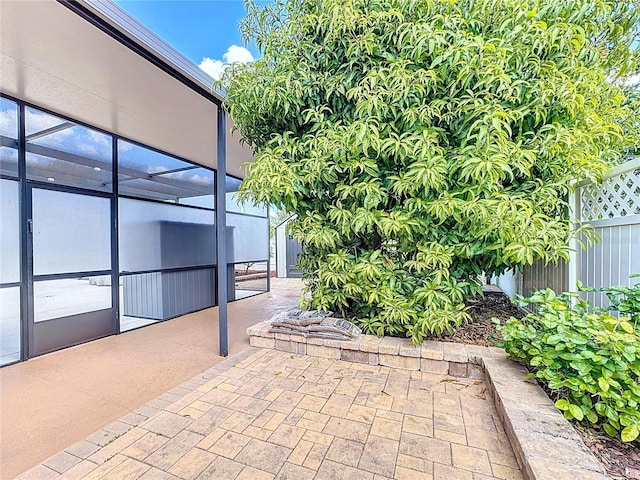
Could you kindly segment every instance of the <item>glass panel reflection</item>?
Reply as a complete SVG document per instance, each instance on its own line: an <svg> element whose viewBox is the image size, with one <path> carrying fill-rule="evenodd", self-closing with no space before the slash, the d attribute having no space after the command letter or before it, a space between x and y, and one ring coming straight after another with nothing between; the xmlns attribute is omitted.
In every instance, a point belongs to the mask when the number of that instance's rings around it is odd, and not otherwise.
<svg viewBox="0 0 640 480"><path fill-rule="evenodd" d="M119 209L120 271L125 272L135 272L205 265L215 264L215 239L214 212L186 207L124 198L119 198Z"/></svg>
<svg viewBox="0 0 640 480"><path fill-rule="evenodd" d="M120 325L121 331L135 328L159 321L171 318L215 305L215 268L204 268L179 271L164 272L160 271L138 274L122 275L120 282L121 316Z"/></svg>
<svg viewBox="0 0 640 480"><path fill-rule="evenodd" d="M121 194L213 209L215 205L214 196L214 172L175 158L125 141L120 140L118 144L119 166L119 190Z"/></svg>
<svg viewBox="0 0 640 480"><path fill-rule="evenodd" d="M128 171L131 170L139 174L151 174L179 169L191 166L190 164L171 156L163 154L158 152L124 140L118 140L118 155L119 167Z"/></svg>
<svg viewBox="0 0 640 480"><path fill-rule="evenodd" d="M81 277L77 278L34 282L34 321L37 322L105 309L111 308L111 290L109 276L101 276L97 277Z"/></svg>
<svg viewBox="0 0 640 480"><path fill-rule="evenodd" d="M20 281L20 244L19 211L19 193L18 182L4 179L0 181L0 217L2 224L0 230L0 283L14 283Z"/></svg>
<svg viewBox="0 0 640 480"><path fill-rule="evenodd" d="M21 338L20 329L20 287L12 287L8 288L0 288L0 365L4 365L10 363L20 360L20 342Z"/></svg>
<svg viewBox="0 0 640 480"><path fill-rule="evenodd" d="M266 260L269 256L269 242L268 219L232 213L226 214L227 228L233 231L233 243L228 238L228 255L230 263L246 262L253 261Z"/></svg>
<svg viewBox="0 0 640 480"><path fill-rule="evenodd" d="M251 205L250 203L240 203L237 201L236 194L240 187L242 180L241 180L228 176L226 178L226 208L228 212L242 213L266 217L267 215L267 209L263 207Z"/></svg>
<svg viewBox="0 0 640 480"><path fill-rule="evenodd" d="M112 140L110 136L28 107L26 108L27 176L30 179L108 192L112 191Z"/></svg>
<svg viewBox="0 0 640 480"><path fill-rule="evenodd" d="M33 219L34 271L35 275L58 273L109 270L111 266L110 207L110 200L105 198L39 189L32 189Z"/></svg>
<svg viewBox="0 0 640 480"><path fill-rule="evenodd" d="M266 292L268 287L267 278L267 262L248 262L234 265L234 270L235 300Z"/></svg>
<svg viewBox="0 0 640 480"><path fill-rule="evenodd" d="M17 103L1 98L0 104L0 174L17 177L18 173L17 161L18 157L17 153L18 123L17 116L18 114Z"/></svg>

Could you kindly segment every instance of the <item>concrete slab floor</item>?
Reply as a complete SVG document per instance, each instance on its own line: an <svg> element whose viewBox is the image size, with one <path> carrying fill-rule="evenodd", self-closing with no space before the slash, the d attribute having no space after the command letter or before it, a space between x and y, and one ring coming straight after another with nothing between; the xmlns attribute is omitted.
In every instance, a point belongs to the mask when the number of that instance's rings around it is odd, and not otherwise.
<svg viewBox="0 0 640 480"><path fill-rule="evenodd" d="M218 335L217 308L212 308L115 336L105 338L0 369L0 479L9 479L25 471L49 457L223 360L218 354ZM273 279L271 292L259 295L229 304L229 355L236 354L249 346L245 328L297 304L301 283L293 279Z"/></svg>

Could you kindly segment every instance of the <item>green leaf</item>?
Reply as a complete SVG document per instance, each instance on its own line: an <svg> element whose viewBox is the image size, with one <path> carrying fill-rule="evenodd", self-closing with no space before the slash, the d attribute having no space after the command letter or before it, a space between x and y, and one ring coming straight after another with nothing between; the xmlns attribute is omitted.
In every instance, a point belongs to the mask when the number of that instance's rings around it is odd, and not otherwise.
<svg viewBox="0 0 640 480"><path fill-rule="evenodd" d="M621 321L619 325L624 331L630 334L633 334L635 330L633 326L630 322L626 321Z"/></svg>
<svg viewBox="0 0 640 480"><path fill-rule="evenodd" d="M618 430L608 423L604 423L606 424L603 424L603 428L607 434L613 437L617 437L618 433Z"/></svg>
<svg viewBox="0 0 640 480"><path fill-rule="evenodd" d="M569 405L568 409L572 416L579 421L581 421L584 417L584 415L581 408L578 406L574 404L569 404Z"/></svg>
<svg viewBox="0 0 640 480"><path fill-rule="evenodd" d="M628 426L621 431L620 435L623 442L631 442L635 440L640 434L640 429L638 424L634 424Z"/></svg>
<svg viewBox="0 0 640 480"><path fill-rule="evenodd" d="M601 390L605 392L607 392L609 389L609 384L605 378L603 377L599 377L598 380L598 384Z"/></svg>
<svg viewBox="0 0 640 480"><path fill-rule="evenodd" d="M563 411L569 410L570 404L566 399L560 399L555 402L556 409L557 408Z"/></svg>

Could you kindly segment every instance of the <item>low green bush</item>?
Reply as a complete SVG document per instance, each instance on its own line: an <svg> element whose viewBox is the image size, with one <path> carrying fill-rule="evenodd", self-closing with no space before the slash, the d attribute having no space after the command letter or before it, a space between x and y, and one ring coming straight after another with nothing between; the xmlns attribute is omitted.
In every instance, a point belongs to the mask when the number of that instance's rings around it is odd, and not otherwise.
<svg viewBox="0 0 640 480"><path fill-rule="evenodd" d="M623 286L616 286L605 288L596 289L582 285L581 282L578 282L578 289L582 291L591 292L598 292L606 295L610 302L610 306L606 310L616 312L622 315L628 316L634 324L636 331L640 333L640 281L631 287ZM629 278L639 278L640 274L633 274Z"/></svg>
<svg viewBox="0 0 640 480"><path fill-rule="evenodd" d="M512 318L498 328L503 338L502 345L511 356L524 362L532 371L529 377L534 377L546 387L556 405L568 419L601 426L609 435L621 438L625 443L639 439L640 430L640 335L629 317L617 317L602 309L593 309L591 304L573 293L555 294L551 289L537 291L529 298L519 297L516 303L534 305L536 313L531 313L520 319ZM626 312L632 319L635 312Z"/></svg>

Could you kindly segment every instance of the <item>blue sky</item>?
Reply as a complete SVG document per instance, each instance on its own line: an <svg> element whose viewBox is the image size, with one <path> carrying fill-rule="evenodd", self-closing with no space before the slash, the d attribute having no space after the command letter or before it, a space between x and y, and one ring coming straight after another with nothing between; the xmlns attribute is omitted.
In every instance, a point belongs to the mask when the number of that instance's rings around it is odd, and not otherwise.
<svg viewBox="0 0 640 480"><path fill-rule="evenodd" d="M242 0L116 0L117 4L172 46L214 77L223 67L224 63L239 61L243 62L257 57L258 53L254 47L245 47L238 29L238 22L245 14Z"/></svg>

